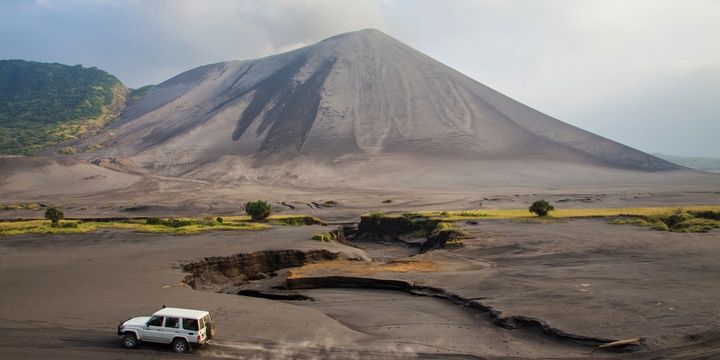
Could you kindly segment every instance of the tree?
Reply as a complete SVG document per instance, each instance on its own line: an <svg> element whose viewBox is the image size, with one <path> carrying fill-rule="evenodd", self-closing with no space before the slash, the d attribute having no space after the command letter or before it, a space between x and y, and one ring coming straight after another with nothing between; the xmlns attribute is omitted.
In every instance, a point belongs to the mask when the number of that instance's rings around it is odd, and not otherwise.
<svg viewBox="0 0 720 360"><path fill-rule="evenodd" d="M51 221L53 225L57 225L60 220L64 218L64 215L62 211L54 207L49 207L48 209L47 207L45 214L45 218Z"/></svg>
<svg viewBox="0 0 720 360"><path fill-rule="evenodd" d="M529 212L537 214L539 217L543 217L547 216L549 212L555 210L554 207L550 203L545 200L536 200L529 208Z"/></svg>
<svg viewBox="0 0 720 360"><path fill-rule="evenodd" d="M252 220L255 221L263 220L269 216L271 211L271 207L269 203L260 200L253 202L249 202L245 204L245 212L250 215Z"/></svg>

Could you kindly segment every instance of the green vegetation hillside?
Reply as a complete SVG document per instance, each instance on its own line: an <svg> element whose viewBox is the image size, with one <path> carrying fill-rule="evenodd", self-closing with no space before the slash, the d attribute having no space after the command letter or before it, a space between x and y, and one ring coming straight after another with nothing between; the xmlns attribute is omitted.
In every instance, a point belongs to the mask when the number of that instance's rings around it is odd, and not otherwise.
<svg viewBox="0 0 720 360"><path fill-rule="evenodd" d="M73 66L17 60L0 60L0 154L14 154L31 155L43 148L55 145L78 137L85 133L99 129L117 117L124 108L129 90L113 75L93 67Z"/></svg>
<svg viewBox="0 0 720 360"><path fill-rule="evenodd" d="M147 85L136 89L132 89L129 94L127 98L127 104L131 104L138 101L144 97L147 93L148 91L154 87L154 85Z"/></svg>

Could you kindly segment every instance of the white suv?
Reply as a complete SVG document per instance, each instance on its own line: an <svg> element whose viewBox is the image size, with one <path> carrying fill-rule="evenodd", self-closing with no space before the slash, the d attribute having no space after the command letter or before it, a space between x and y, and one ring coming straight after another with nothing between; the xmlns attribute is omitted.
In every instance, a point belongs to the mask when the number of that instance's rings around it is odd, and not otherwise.
<svg viewBox="0 0 720 360"><path fill-rule="evenodd" d="M134 317L118 325L118 335L122 336L122 343L125 348L136 348L140 341L171 344L173 351L181 353L189 351L191 347L201 347L210 341L215 334L215 325L207 311L164 307L149 317Z"/></svg>

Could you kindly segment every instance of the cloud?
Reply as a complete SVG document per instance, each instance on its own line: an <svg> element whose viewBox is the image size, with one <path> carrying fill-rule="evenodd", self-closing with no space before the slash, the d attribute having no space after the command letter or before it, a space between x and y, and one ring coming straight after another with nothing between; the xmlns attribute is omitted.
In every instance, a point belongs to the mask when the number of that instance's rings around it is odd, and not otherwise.
<svg viewBox="0 0 720 360"><path fill-rule="evenodd" d="M18 58L97 66L118 76L124 83L135 87L162 81L190 68L219 61L255 58L308 45L335 34L366 28L377 28L485 84L559 119L645 150L679 154L720 156L720 143L709 138L709 133L718 133L718 74L720 70L720 47L715 44L720 37L720 1L708 0L677 1L661 0L559 0L545 1L521 0L506 1L494 0L417 1L395 0L303 0L287 1L255 0L244 1L224 0L203 1L187 0L37 0L33 1L0 1L0 58Z"/></svg>
<svg viewBox="0 0 720 360"><path fill-rule="evenodd" d="M268 53L275 53L289 48L294 45L307 45L340 33L366 28L385 28L387 21L384 6L378 1L361 1L343 0L329 1L307 0L298 1L250 1L240 8L237 13L241 21L258 30L268 42Z"/></svg>

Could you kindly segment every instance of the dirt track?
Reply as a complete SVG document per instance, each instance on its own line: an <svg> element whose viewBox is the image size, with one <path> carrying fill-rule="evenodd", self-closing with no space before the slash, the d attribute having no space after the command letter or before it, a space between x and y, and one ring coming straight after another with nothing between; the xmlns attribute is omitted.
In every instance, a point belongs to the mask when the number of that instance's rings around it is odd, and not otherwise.
<svg viewBox="0 0 720 360"><path fill-rule="evenodd" d="M583 358L589 350L550 343L515 353L501 350L506 341L531 341L510 331L495 329L471 320L475 315L446 301L391 293L314 290L318 302L284 302L194 290L183 284L179 264L207 256L227 255L266 249L306 249L322 247L357 259L367 255L355 248L306 240L321 227L283 227L264 232L218 233L189 236L162 236L114 231L68 236L33 235L0 238L0 311L3 358L42 358L62 356L69 358L130 358L175 357L165 346L147 346L135 351L122 350L114 332L117 322L130 316L154 312L161 304L209 309L218 318L219 334L216 344L194 356L236 358L388 358L529 356ZM375 274L379 277L395 277L441 287L476 299L508 314L538 317L561 329L578 334L616 338L645 336L648 351L621 355L627 358L646 358L660 354L691 358L718 356L718 292L718 234L674 234L630 226L610 225L600 220L577 220L550 224L530 224L492 220L467 229L476 237L460 250L432 252L419 258L434 262L441 271L429 273ZM498 337L484 336L472 341L467 336L499 331ZM410 327L398 325L411 318ZM668 349L684 347L683 352Z"/></svg>

